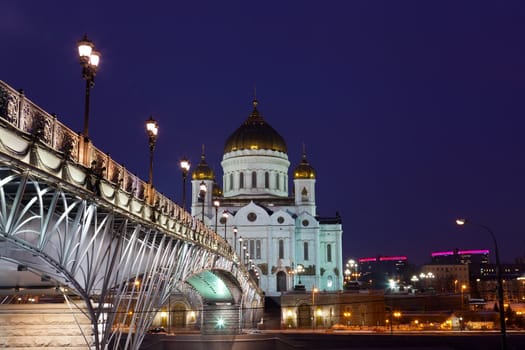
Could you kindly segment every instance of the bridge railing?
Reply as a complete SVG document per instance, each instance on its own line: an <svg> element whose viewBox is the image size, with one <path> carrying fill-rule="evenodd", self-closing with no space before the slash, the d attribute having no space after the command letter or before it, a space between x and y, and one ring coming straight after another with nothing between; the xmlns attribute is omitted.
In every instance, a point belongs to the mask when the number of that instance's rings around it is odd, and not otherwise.
<svg viewBox="0 0 525 350"><path fill-rule="evenodd" d="M164 195L149 187L148 184L95 146L80 134L73 131L57 119L56 115L49 114L26 97L22 90L17 91L4 82L0 80L0 123L6 123L26 135L28 139L36 140L69 161L84 169L85 173L97 176L100 181L112 188L115 193L123 193L138 202L143 206L147 206L154 215L142 215L142 219L149 220L153 224L162 226L165 231L185 238L206 246L233 260L240 261L231 247L222 237Z"/></svg>

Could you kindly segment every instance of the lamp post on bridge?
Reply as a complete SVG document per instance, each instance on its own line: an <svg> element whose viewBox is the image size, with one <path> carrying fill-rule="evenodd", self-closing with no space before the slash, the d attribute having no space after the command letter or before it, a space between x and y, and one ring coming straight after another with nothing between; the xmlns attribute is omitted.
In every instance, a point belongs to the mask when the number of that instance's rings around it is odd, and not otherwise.
<svg viewBox="0 0 525 350"><path fill-rule="evenodd" d="M146 121L146 131L148 135L149 147L150 152L149 159L149 176L148 185L149 189L148 198L150 204L152 205L154 204L153 191L153 156L158 134L158 122L151 117Z"/></svg>
<svg viewBox="0 0 525 350"><path fill-rule="evenodd" d="M186 157L182 157L184 158L180 161L180 167L182 171L182 177L183 181L182 188L182 205L183 209L186 209L186 182L187 176L191 166L190 162Z"/></svg>
<svg viewBox="0 0 525 350"><path fill-rule="evenodd" d="M84 140L87 141L89 137L88 133L89 131L89 115L90 95L90 91L94 86L94 82L101 56L100 52L96 51L94 43L88 39L86 33L81 40L77 42L78 51L81 67L82 65L82 78L86 81L85 100L83 134Z"/></svg>
<svg viewBox="0 0 525 350"><path fill-rule="evenodd" d="M202 204L202 213L201 220L204 225L204 218L205 202L205 198L207 190L207 187L204 181L201 181L199 189L200 189L199 194L199 199L201 200Z"/></svg>
<svg viewBox="0 0 525 350"><path fill-rule="evenodd" d="M241 264L243 257L243 253L242 255L243 247L243 239L241 235L239 238L239 257L241 261L240 262Z"/></svg>
<svg viewBox="0 0 525 350"><path fill-rule="evenodd" d="M236 226L233 227L234 239L233 238L234 246L234 252L236 252L236 248L237 234L238 230Z"/></svg>
<svg viewBox="0 0 525 350"><path fill-rule="evenodd" d="M218 220L218 211L220 204L220 202L218 198L215 198L213 204L215 208L215 231L217 234Z"/></svg>
<svg viewBox="0 0 525 350"><path fill-rule="evenodd" d="M482 228L487 231L490 235L493 241L495 252L496 262L497 288L498 307L499 311L500 323L501 340L502 350L507 350L506 329L504 306L503 284L502 277L502 271L497 242L496 238L492 230L487 226L481 224L470 222L463 218L456 219L456 224L460 226L464 226L466 224L471 224L478 227Z"/></svg>
<svg viewBox="0 0 525 350"><path fill-rule="evenodd" d="M227 231L227 224L228 216L228 212L225 210L222 215L224 219L224 238L225 242L227 239L227 235L226 237Z"/></svg>

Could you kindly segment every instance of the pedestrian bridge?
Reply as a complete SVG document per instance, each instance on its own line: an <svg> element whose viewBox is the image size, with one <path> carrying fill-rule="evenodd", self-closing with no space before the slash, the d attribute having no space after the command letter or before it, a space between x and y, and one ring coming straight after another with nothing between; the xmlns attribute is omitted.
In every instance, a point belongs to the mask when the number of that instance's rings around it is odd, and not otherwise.
<svg viewBox="0 0 525 350"><path fill-rule="evenodd" d="M99 349L114 348L138 349L146 332L160 315L168 311L168 317L182 317L170 315L174 299L187 306L182 316L189 324L205 333L237 333L243 321L260 319L264 299L262 293L232 248L222 237L97 148L88 140L71 130L10 86L0 81L0 277L0 329L5 336L0 342L1 347L20 347L25 338L39 333L28 320L42 318L43 325L53 317L70 317L62 326L54 327L57 334L46 342L46 331L34 340L35 347L79 347ZM75 325L79 339L76 344L55 344L67 327ZM26 336L18 336L22 327ZM24 326L15 330L18 321Z"/></svg>

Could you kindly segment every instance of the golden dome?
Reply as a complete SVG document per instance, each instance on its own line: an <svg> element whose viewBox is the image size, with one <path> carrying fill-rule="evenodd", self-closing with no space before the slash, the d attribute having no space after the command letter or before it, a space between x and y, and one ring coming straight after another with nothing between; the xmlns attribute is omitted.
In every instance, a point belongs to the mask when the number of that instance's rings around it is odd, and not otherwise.
<svg viewBox="0 0 525 350"><path fill-rule="evenodd" d="M214 180L215 176L213 171L210 167L205 160L204 147L203 145L203 150L200 163L197 166L192 175L192 179L195 180Z"/></svg>
<svg viewBox="0 0 525 350"><path fill-rule="evenodd" d="M302 159L299 165L295 168L294 173L294 179L315 179L316 173L315 175L315 170L311 166L307 160L305 151L303 151L302 158Z"/></svg>
<svg viewBox="0 0 525 350"><path fill-rule="evenodd" d="M257 109L258 101L254 98L253 103L254 109L250 115L244 122L226 141L224 149L224 153L227 153L239 150L256 150L260 149L277 151L286 153L287 149L285 141L279 133L265 121Z"/></svg>

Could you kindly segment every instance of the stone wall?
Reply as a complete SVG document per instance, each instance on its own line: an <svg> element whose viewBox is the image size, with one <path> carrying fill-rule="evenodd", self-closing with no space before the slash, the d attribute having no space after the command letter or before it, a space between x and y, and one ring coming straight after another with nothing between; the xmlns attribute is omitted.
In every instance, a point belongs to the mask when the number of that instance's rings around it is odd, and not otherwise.
<svg viewBox="0 0 525 350"><path fill-rule="evenodd" d="M90 349L77 323L78 322L88 340L92 341L91 321L86 317L77 309L70 309L67 304L2 304L0 307L0 348L15 349L31 349L44 348L53 350L82 349Z"/></svg>

